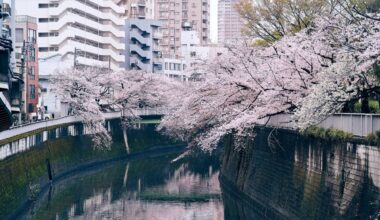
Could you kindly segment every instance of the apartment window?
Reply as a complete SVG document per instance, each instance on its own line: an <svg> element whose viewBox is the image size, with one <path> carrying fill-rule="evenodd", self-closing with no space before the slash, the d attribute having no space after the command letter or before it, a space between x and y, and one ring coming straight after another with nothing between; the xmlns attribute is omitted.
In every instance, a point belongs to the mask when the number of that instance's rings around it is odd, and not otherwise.
<svg viewBox="0 0 380 220"><path fill-rule="evenodd" d="M28 106L28 111L30 112L34 112L34 107L32 103L29 103Z"/></svg>
<svg viewBox="0 0 380 220"><path fill-rule="evenodd" d="M35 48L33 47L29 49L29 61L35 61Z"/></svg>
<svg viewBox="0 0 380 220"><path fill-rule="evenodd" d="M168 70L168 64L169 63L165 62L165 70Z"/></svg>
<svg viewBox="0 0 380 220"><path fill-rule="evenodd" d="M196 52L194 51L193 50L190 54L191 57L195 57L196 56Z"/></svg>
<svg viewBox="0 0 380 220"><path fill-rule="evenodd" d="M39 6L38 4L39 8L48 8L49 6L49 4L39 4Z"/></svg>
<svg viewBox="0 0 380 220"><path fill-rule="evenodd" d="M49 35L49 33L43 32L41 33L39 33L38 36L41 37L48 37Z"/></svg>
<svg viewBox="0 0 380 220"><path fill-rule="evenodd" d="M28 29L28 37L27 35L28 39L28 42L36 43L36 30L30 29Z"/></svg>
<svg viewBox="0 0 380 220"><path fill-rule="evenodd" d="M49 51L58 51L58 47L49 47Z"/></svg>
<svg viewBox="0 0 380 220"><path fill-rule="evenodd" d="M40 47L39 50L39 52L48 52L49 50L49 48L47 47Z"/></svg>
<svg viewBox="0 0 380 220"><path fill-rule="evenodd" d="M30 90L29 89L30 92L30 99L35 99L35 85L31 85L29 86Z"/></svg>
<svg viewBox="0 0 380 220"><path fill-rule="evenodd" d="M16 28L16 42L23 42L23 29L21 28Z"/></svg>
<svg viewBox="0 0 380 220"><path fill-rule="evenodd" d="M39 18L38 22L39 20L39 23L45 23L49 22L49 19L47 18Z"/></svg>
<svg viewBox="0 0 380 220"><path fill-rule="evenodd" d="M35 69L33 66L29 68L28 71L29 79L34 80L35 80Z"/></svg>

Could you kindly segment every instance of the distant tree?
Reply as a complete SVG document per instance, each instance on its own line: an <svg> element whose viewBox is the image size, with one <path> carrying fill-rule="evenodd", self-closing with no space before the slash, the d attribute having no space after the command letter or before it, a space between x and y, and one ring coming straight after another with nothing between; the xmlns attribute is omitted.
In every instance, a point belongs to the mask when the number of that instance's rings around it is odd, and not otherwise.
<svg viewBox="0 0 380 220"><path fill-rule="evenodd" d="M379 0L260 0L256 1L252 0L240 0L235 7L245 23L243 30L243 34L252 37L259 38L258 42L262 44L271 43L280 39L286 35L295 33L311 25L313 20L314 19L319 16L327 16L337 12L354 17L357 12L365 13L368 11L377 11L380 5Z"/></svg>

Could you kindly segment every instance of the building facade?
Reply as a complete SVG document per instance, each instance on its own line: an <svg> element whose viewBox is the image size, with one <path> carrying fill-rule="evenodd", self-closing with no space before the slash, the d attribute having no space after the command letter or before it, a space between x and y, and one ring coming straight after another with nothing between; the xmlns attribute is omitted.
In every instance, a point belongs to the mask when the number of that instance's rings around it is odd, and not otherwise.
<svg viewBox="0 0 380 220"><path fill-rule="evenodd" d="M201 70L198 70L197 67L201 64L211 61L221 55L227 52L227 48L216 45L209 44L207 45L202 45L201 40L198 36L198 32L184 28L184 29L181 33L181 39L180 56L176 58L164 58L162 61L163 64L162 73L168 77L186 81L192 78L194 74L199 74Z"/></svg>
<svg viewBox="0 0 380 220"><path fill-rule="evenodd" d="M236 10L235 7L239 0L219 0L218 3L218 42L221 46L227 43L232 43L242 38L242 34L241 32L244 24L240 16Z"/></svg>
<svg viewBox="0 0 380 220"><path fill-rule="evenodd" d="M144 19L154 19L154 12L155 0L117 0L117 4L125 8L125 17L131 19L131 18Z"/></svg>
<svg viewBox="0 0 380 220"><path fill-rule="evenodd" d="M23 84L22 77L19 73L15 72L12 64L13 50L13 43L15 23L14 10L14 0L10 2L12 4L5 3L1 0L0 0L0 4L1 8L0 13L0 131L8 129L17 119L20 114L21 95L21 91Z"/></svg>
<svg viewBox="0 0 380 220"><path fill-rule="evenodd" d="M36 17L38 21L38 50L40 58L47 58L57 54L61 55L62 61L71 60L72 65L82 65L95 66L117 70L123 69L124 65L124 24L125 7L118 5L116 1L112 0L32 0L18 0L16 6L19 14L26 14Z"/></svg>
<svg viewBox="0 0 380 220"><path fill-rule="evenodd" d="M155 20L137 19L127 19L126 21L125 32L126 36L125 37L126 42L125 55L125 59L126 69L136 69L145 71L151 73L160 71L162 69L162 65L160 61L161 53L159 45L159 41L162 36L159 31L159 27L161 26L161 22Z"/></svg>
<svg viewBox="0 0 380 220"><path fill-rule="evenodd" d="M22 91L22 99L21 112L26 114L24 119L32 119L31 115L34 114L34 115L38 112L39 84L38 80L39 78L38 54L37 35L37 19L33 17L27 16L16 16L16 25L15 34L16 34L14 46L16 55L16 71L22 75L24 83Z"/></svg>
<svg viewBox="0 0 380 220"><path fill-rule="evenodd" d="M210 7L209 0L156 0L155 9L155 18L163 22L161 29L163 35L163 39L160 43L164 57L180 56L181 38L181 32L183 28L190 28L193 30L198 32L202 45L208 44L210 40Z"/></svg>

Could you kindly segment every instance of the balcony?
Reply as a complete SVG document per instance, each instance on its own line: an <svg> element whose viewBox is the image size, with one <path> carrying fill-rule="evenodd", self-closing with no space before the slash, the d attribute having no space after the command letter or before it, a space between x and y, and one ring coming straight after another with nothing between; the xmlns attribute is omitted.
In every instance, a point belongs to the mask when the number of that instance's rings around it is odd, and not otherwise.
<svg viewBox="0 0 380 220"><path fill-rule="evenodd" d="M153 45L153 47L152 47L154 52L159 52L163 49L158 45Z"/></svg>
<svg viewBox="0 0 380 220"><path fill-rule="evenodd" d="M3 3L2 5L2 9L1 11L4 17L4 14L8 15L6 16L11 16L11 10L12 12L10 5L7 3Z"/></svg>
<svg viewBox="0 0 380 220"><path fill-rule="evenodd" d="M156 39L162 39L163 35L161 32L154 32L153 34L153 38Z"/></svg>
<svg viewBox="0 0 380 220"><path fill-rule="evenodd" d="M146 3L145 4L145 0L138 0L137 5L140 7L145 7Z"/></svg>

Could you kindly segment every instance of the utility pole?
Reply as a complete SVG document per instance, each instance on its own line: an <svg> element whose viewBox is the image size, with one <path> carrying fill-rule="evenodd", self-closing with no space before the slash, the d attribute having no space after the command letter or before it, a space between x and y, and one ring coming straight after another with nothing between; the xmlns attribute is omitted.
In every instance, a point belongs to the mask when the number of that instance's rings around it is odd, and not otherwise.
<svg viewBox="0 0 380 220"><path fill-rule="evenodd" d="M27 100L27 89L28 89L26 85L27 85L27 78L25 74L25 61L26 55L25 40L23 40L23 44L21 54L21 66L20 73L22 78L24 79L24 83L23 87L25 92L25 99L23 100L22 107L23 111L24 109L25 115L26 117L24 118L26 121L27 113L27 106L26 108ZM22 113L20 113L19 119L19 123L22 123L22 116L21 118ZM23 96L23 91L22 93L22 98Z"/></svg>

